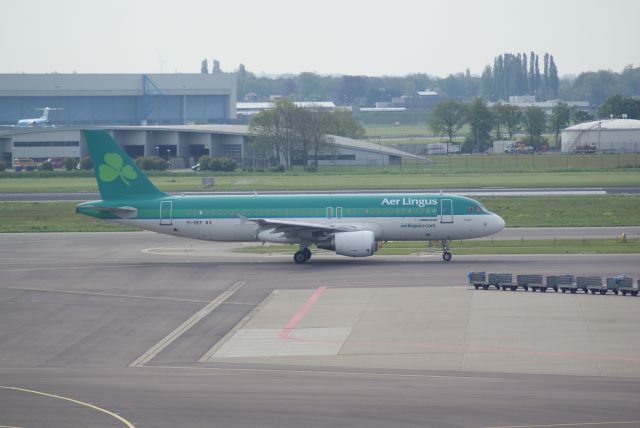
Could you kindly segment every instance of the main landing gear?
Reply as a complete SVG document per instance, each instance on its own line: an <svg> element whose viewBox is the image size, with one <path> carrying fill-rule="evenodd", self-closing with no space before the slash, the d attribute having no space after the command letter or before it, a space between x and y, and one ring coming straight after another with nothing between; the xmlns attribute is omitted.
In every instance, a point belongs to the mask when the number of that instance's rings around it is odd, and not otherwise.
<svg viewBox="0 0 640 428"><path fill-rule="evenodd" d="M295 253L293 259L296 264L303 264L307 262L311 257L312 255L311 251L307 248L305 247Z"/></svg>
<svg viewBox="0 0 640 428"><path fill-rule="evenodd" d="M442 257L444 261L448 262L451 260L452 256L452 255L449 251L448 244L448 240L443 240L442 242L442 246L443 252Z"/></svg>

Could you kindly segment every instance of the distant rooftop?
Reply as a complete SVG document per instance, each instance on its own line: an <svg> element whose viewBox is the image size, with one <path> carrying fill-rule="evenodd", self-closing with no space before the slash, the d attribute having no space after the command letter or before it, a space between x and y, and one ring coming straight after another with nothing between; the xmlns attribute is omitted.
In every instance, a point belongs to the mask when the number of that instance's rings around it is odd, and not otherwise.
<svg viewBox="0 0 640 428"><path fill-rule="evenodd" d="M579 131L604 129L611 130L640 130L640 120L630 119L602 119L604 120L599 120L581 123L565 128L565 130L574 130Z"/></svg>

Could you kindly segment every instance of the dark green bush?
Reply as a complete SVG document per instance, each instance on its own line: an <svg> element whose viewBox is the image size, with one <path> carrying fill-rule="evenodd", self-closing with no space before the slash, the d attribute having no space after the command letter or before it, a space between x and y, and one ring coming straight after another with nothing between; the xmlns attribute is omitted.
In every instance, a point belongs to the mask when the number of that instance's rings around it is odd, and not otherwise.
<svg viewBox="0 0 640 428"><path fill-rule="evenodd" d="M53 171L53 166L50 162L46 161L42 163L41 163L38 169L42 171Z"/></svg>
<svg viewBox="0 0 640 428"><path fill-rule="evenodd" d="M198 162L200 166L200 170L209 170L209 165L211 161L211 157L207 155L202 155L198 160Z"/></svg>
<svg viewBox="0 0 640 428"><path fill-rule="evenodd" d="M80 168L83 170L89 170L93 169L92 164L91 158L87 156L88 157L84 157L80 162Z"/></svg>
<svg viewBox="0 0 640 428"><path fill-rule="evenodd" d="M62 166L63 166L65 170L70 171L74 169L75 169L77 163L75 159L73 158L67 157L62 160Z"/></svg>
<svg viewBox="0 0 640 428"><path fill-rule="evenodd" d="M211 158L208 165L208 169L212 171L220 171L221 169L221 163L220 158Z"/></svg>
<svg viewBox="0 0 640 428"><path fill-rule="evenodd" d="M0 171L4 171L6 167L6 166L4 162L5 161L0 161Z"/></svg>
<svg viewBox="0 0 640 428"><path fill-rule="evenodd" d="M167 162L163 159L154 155L153 157L140 157L136 159L136 162L139 167L144 170L166 170L168 167Z"/></svg>

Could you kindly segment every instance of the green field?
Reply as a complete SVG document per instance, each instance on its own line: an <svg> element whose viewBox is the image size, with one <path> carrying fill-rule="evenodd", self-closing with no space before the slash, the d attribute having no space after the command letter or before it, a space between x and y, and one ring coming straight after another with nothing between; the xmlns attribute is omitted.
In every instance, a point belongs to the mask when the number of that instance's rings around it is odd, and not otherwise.
<svg viewBox="0 0 640 428"><path fill-rule="evenodd" d="M216 191L289 190L321 190L378 189L382 190L405 189L435 189L501 187L508 188L521 187L640 187L640 170L629 169L564 172L549 172L542 174L535 172L456 172L456 167L465 168L464 157L460 157L462 164L455 167L444 164L437 167L440 171L436 173L424 172L425 165L379 168L372 171L363 167L355 168L351 171L342 167L331 172L329 167L324 168L325 172L316 174L295 171L283 174L255 174L215 176L215 187L205 190ZM96 179L89 177L68 178L52 177L50 178L0 178L0 193L67 192L76 192L97 191ZM172 192L204 191L200 179L205 175L172 176L151 177L152 181L163 191Z"/></svg>
<svg viewBox="0 0 640 428"><path fill-rule="evenodd" d="M367 137L375 137L379 136L384 137L393 137L416 136L432 135L433 131L427 126L426 121L422 124L410 125L364 125Z"/></svg>
<svg viewBox="0 0 640 428"><path fill-rule="evenodd" d="M602 254L609 253L640 253L640 239L632 238L623 242L618 239L587 239L529 240L497 240L451 241L449 246L454 255L483 254L573 254L596 253ZM389 242L382 245L376 254L385 255L438 254L442 253L441 247L435 241L430 247L427 243L413 242ZM297 245L265 245L263 246L249 246L240 248L236 251L242 252L266 254L292 254L299 249Z"/></svg>
<svg viewBox="0 0 640 428"><path fill-rule="evenodd" d="M375 144L378 144L389 147L392 147L399 144L424 144L445 143L449 139L442 137L418 137L412 138L408 137L407 139L379 140L370 138L368 141ZM459 144L463 142L464 138L457 137L453 139L453 142Z"/></svg>
<svg viewBox="0 0 640 428"><path fill-rule="evenodd" d="M499 214L505 219L508 227L548 227L589 226L634 226L640 224L640 195L607 195L609 196L523 197L509 197L479 198L490 210ZM53 232L134 230L134 229L96 220L87 216L75 214L76 202L0 202L0 232L36 232L49 231Z"/></svg>

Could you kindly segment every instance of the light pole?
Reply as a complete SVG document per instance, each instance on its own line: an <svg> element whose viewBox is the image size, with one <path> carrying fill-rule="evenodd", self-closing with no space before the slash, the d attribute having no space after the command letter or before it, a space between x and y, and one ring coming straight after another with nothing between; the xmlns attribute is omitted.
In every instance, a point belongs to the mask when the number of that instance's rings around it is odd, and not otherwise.
<svg viewBox="0 0 640 428"><path fill-rule="evenodd" d="M167 161L169 165L169 168L171 168L171 162L170 153L170 149L165 150L167 151Z"/></svg>
<svg viewBox="0 0 640 428"><path fill-rule="evenodd" d="M155 146L156 153L156 157L159 157L159 146Z"/></svg>

